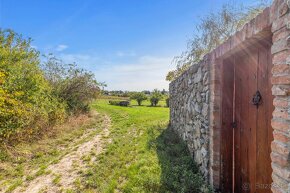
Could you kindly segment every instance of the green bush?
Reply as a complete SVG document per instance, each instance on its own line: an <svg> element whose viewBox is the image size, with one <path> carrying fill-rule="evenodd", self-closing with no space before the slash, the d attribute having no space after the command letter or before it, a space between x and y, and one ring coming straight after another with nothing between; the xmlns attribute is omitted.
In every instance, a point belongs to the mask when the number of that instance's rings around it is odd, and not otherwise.
<svg viewBox="0 0 290 193"><path fill-rule="evenodd" d="M119 106L129 106L130 104L130 102L128 101L109 101L109 104Z"/></svg>
<svg viewBox="0 0 290 193"><path fill-rule="evenodd" d="M45 74L46 79L49 81L52 86L52 92L54 96L65 103L67 107L67 111L70 113L78 113L85 112L89 111L89 105L92 100L95 99L100 92L99 83L94 79L94 75L92 73L79 68L74 64L65 64L60 60L51 55L49 55L46 62L44 62L43 67Z"/></svg>
<svg viewBox="0 0 290 193"><path fill-rule="evenodd" d="M157 106L157 105L162 98L162 94L156 89L155 88L150 97L151 106Z"/></svg>
<svg viewBox="0 0 290 193"><path fill-rule="evenodd" d="M139 106L141 106L142 102L145 100L147 100L147 96L142 92L136 92L132 94L130 98L130 99L135 100L136 100Z"/></svg>
<svg viewBox="0 0 290 193"><path fill-rule="evenodd" d="M42 71L39 67L40 61L38 52L30 46L31 39L23 39L21 35L17 34L11 30L0 30L0 137L7 139L14 133L19 132L33 133L37 132L42 128L48 126L53 122L64 119L65 115L64 110L64 105L54 98L52 94L52 89L49 83L45 78Z"/></svg>

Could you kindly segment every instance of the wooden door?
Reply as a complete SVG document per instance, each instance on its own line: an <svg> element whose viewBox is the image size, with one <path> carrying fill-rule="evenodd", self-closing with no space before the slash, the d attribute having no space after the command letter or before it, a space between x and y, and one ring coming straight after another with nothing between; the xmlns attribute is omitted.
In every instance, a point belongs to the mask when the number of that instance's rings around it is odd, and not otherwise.
<svg viewBox="0 0 290 193"><path fill-rule="evenodd" d="M272 64L272 60L270 50L270 45L259 44L259 45L246 49L228 58L223 60L222 71L222 108L221 153L221 191L227 193L264 193L271 192L271 176L272 172L270 155L271 151L270 145L273 139L273 130L271 126L272 113L274 109L273 104L273 97L271 91L271 85L270 81ZM262 98L258 106L253 104L252 98L259 91Z"/></svg>
<svg viewBox="0 0 290 193"><path fill-rule="evenodd" d="M272 62L270 48L264 45L259 47L250 48L235 57L234 68L234 119L235 123L233 131L234 157L233 156L234 168L234 192L237 193L243 192L256 193L264 193L271 192L271 182L272 184L271 173L272 173L270 156L271 150L270 144L273 139L273 130L271 126L272 113L274 109L273 104L273 97L271 91L270 75L271 75ZM256 97L256 106L254 103L253 98ZM259 101L257 97L262 97Z"/></svg>

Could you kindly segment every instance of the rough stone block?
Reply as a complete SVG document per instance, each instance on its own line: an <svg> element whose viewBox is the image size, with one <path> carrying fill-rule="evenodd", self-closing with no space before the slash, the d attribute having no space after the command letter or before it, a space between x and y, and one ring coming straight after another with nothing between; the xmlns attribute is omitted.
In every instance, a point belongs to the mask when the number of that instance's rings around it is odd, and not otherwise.
<svg viewBox="0 0 290 193"><path fill-rule="evenodd" d="M274 141L271 144L271 148L273 153L274 152L279 154L285 157L289 157L289 155L290 151L287 145L282 143L276 142L278 141Z"/></svg>
<svg viewBox="0 0 290 193"><path fill-rule="evenodd" d="M288 49L287 45L287 41L285 39L281 39L277 41L273 43L273 44L271 48L271 52L272 54L276 54L277 53Z"/></svg>

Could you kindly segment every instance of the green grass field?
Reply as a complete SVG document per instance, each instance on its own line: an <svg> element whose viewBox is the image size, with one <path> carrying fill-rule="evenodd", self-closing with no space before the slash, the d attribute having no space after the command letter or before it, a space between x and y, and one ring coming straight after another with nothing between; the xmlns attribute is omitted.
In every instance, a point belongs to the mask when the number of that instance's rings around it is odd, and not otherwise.
<svg viewBox="0 0 290 193"><path fill-rule="evenodd" d="M101 133L106 126L105 120L108 116L111 121L109 129L111 133L103 139L103 151L96 156L94 147L90 153L81 158L85 166L80 169L77 165L73 166L78 173L77 177L74 181L74 187L70 188L60 185L62 177L61 173L53 173L52 185L59 186L60 192L70 192L99 193L114 192L147 193L158 192L162 193L167 192L190 192L194 193L211 192L203 180L185 145L172 130L167 129L169 118L169 108L165 107L165 101L162 100L159 107L151 107L148 101L144 102L143 106L137 106L136 102L132 101L130 107L125 107L109 105L109 99L100 99L91 104L92 112L88 115L82 115L78 117L72 117L64 124L50 129L39 139L28 142L25 141L14 146L4 147L0 146L0 192L11 192L18 187L25 189L29 183L42 176L48 176L52 171L48 170L49 166L58 163L65 156L71 152L75 151L79 145L89 141L95 136Z"/></svg>
<svg viewBox="0 0 290 193"><path fill-rule="evenodd" d="M82 190L102 192L198 192L209 192L202 179L185 146L171 130L167 129L169 118L169 108L163 107L147 107L149 102L144 103L144 106L136 106L135 102L131 103L134 106L128 107L124 107L109 105L107 100L102 99L92 104L92 108L111 117L112 123L110 136L111 142L95 163L85 172L83 180L85 185ZM164 106L166 102L162 101L160 105Z"/></svg>

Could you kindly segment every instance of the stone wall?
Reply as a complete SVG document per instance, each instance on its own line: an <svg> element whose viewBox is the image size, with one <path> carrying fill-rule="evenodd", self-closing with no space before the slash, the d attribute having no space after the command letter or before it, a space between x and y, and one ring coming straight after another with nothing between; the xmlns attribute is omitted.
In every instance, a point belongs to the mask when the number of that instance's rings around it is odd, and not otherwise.
<svg viewBox="0 0 290 193"><path fill-rule="evenodd" d="M205 57L204 61L199 64L193 66L170 84L170 120L171 127L178 132L180 136L186 141L195 161L199 164L202 172L215 189L220 189L223 179L221 164L221 111L221 82L222 74L221 72L222 64L221 60L224 56L234 54L239 48L243 48L250 44L258 39L262 41L264 37L269 37L269 32L272 37L272 45L271 49L273 66L272 71L272 93L275 98L273 102L275 109L273 113L272 126L274 130L273 134L274 140L271 145L272 150L271 154L272 168L272 176L273 184L271 187L272 192L277 193L290 193L290 8L290 0L274 0L271 6L265 10L258 16L245 25L242 30L235 34L227 41L214 50Z"/></svg>
<svg viewBox="0 0 290 193"><path fill-rule="evenodd" d="M208 68L205 61L201 63L191 66L189 70L184 73L177 79L170 84L170 109L171 119L170 123L172 128L178 133L183 140L187 142L190 151L193 157L196 162L200 167L201 171L206 178L208 178L209 158L209 118L208 120L209 112L209 73Z"/></svg>

